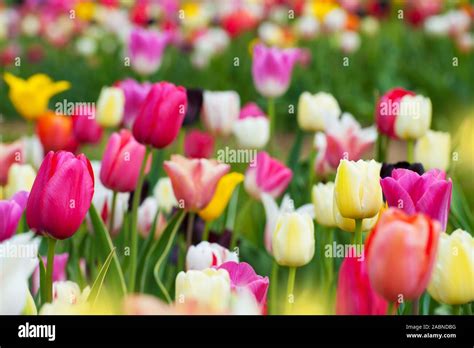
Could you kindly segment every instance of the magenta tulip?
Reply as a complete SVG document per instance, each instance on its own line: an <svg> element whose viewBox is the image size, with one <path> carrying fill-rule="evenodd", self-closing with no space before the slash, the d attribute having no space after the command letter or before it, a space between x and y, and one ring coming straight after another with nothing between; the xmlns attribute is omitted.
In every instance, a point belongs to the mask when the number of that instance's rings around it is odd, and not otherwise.
<svg viewBox="0 0 474 348"><path fill-rule="evenodd" d="M259 200L262 193L264 192L275 198L284 192L292 178L292 171L279 161L273 158L266 152L259 152L253 162L251 163L246 172L244 185L248 194Z"/></svg>
<svg viewBox="0 0 474 348"><path fill-rule="evenodd" d="M375 111L375 119L377 126L379 132L393 138L397 138L394 130L395 120L399 113L400 105L400 101L403 97L407 95L414 96L415 93L405 89L398 87L392 89L388 91L378 100Z"/></svg>
<svg viewBox="0 0 474 348"><path fill-rule="evenodd" d="M244 119L250 117L266 117L266 115L264 111L255 103L251 102L249 102L242 107L240 111L239 118L240 119Z"/></svg>
<svg viewBox="0 0 474 348"><path fill-rule="evenodd" d="M26 216L29 227L38 233L62 240L70 237L76 232L84 219L91 203L94 190L94 177L91 165L85 155L81 154L77 156L69 152L61 151L55 153L51 151L46 156L39 169L28 198L26 210Z"/></svg>
<svg viewBox="0 0 474 348"><path fill-rule="evenodd" d="M375 292L370 283L365 259L360 259L357 257L346 257L342 263L339 272L336 300L336 314L341 315L386 315L389 304L379 295Z"/></svg>
<svg viewBox="0 0 474 348"><path fill-rule="evenodd" d="M451 179L446 180L446 173L437 169L433 169L420 176L418 173L407 169L393 169L391 176L381 179L381 184L383 192L389 206L401 209L406 213L412 215L419 212L424 213L433 219L438 220L441 224L443 232L445 231L449 214L452 190L452 183Z"/></svg>
<svg viewBox="0 0 474 348"><path fill-rule="evenodd" d="M132 69L142 75L148 75L154 73L160 67L164 51L171 38L168 33L162 33L151 30L148 30L140 28L135 28L130 33L128 45L128 52Z"/></svg>
<svg viewBox="0 0 474 348"><path fill-rule="evenodd" d="M52 279L53 283L59 281L66 281L67 279L66 269L69 258L69 253L63 253L61 254L56 254L54 257ZM39 267L37 267L34 272L32 278L32 286L33 294L36 294L39 288L40 284L40 280ZM46 268L47 266L47 259L43 256L43 262Z"/></svg>
<svg viewBox="0 0 474 348"><path fill-rule="evenodd" d="M125 97L125 101L123 123L128 128L132 127L134 121L151 87L151 83L146 82L141 84L133 79L128 78L124 80L117 83L116 86L120 88L123 92Z"/></svg>
<svg viewBox="0 0 474 348"><path fill-rule="evenodd" d="M109 139L103 157L100 172L100 180L104 186L114 191L121 192L130 192L135 190L138 182L140 168L144 158L146 150L145 146L137 142L133 137L130 131L124 129L119 132L113 133ZM145 168L145 174L149 171L151 158L150 157Z"/></svg>
<svg viewBox="0 0 474 348"><path fill-rule="evenodd" d="M75 139L80 143L85 144L87 143L94 144L98 143L102 137L103 131L102 127L98 124L95 118L95 108L93 108L88 115L82 111L78 109L75 112L72 118L73 120L73 130Z"/></svg>
<svg viewBox="0 0 474 348"><path fill-rule="evenodd" d="M177 136L182 125L186 111L187 103L186 90L182 87L166 82L161 82L153 85L146 98L133 125L133 135L138 142L161 149L167 146L173 142Z"/></svg>
<svg viewBox="0 0 474 348"><path fill-rule="evenodd" d="M28 192L24 191L19 191L8 200L0 200L0 242L10 238L14 235L26 205L28 197Z"/></svg>
<svg viewBox="0 0 474 348"><path fill-rule="evenodd" d="M186 134L184 142L184 152L186 157L193 158L210 158L214 151L214 140L213 136L208 133L197 130L193 130Z"/></svg>

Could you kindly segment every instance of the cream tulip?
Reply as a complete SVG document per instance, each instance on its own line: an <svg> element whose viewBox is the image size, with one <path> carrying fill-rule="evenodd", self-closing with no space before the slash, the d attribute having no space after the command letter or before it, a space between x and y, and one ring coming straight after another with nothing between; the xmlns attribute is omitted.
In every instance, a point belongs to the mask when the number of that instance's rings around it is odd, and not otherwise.
<svg viewBox="0 0 474 348"><path fill-rule="evenodd" d="M355 220L348 218L344 218L339 211L337 204L334 198L333 203L333 216L336 226L341 229L347 232L355 232L356 227ZM361 226L361 231L370 231L376 224L378 220L379 214L378 212L374 217L370 218L363 219Z"/></svg>
<svg viewBox="0 0 474 348"><path fill-rule="evenodd" d="M6 193L6 198L10 198L16 193L20 191L25 191L29 192L31 189L36 176L35 172L31 165L27 164L23 164L13 163L9 169L8 174L7 184L5 189Z"/></svg>
<svg viewBox="0 0 474 348"><path fill-rule="evenodd" d="M213 135L225 136L230 135L233 129L234 123L239 118L240 104L240 98L237 92L233 91L205 91L203 94L203 120L206 127Z"/></svg>
<svg viewBox="0 0 474 348"><path fill-rule="evenodd" d="M166 213L170 213L173 207L179 206L174 193L170 178L168 177L164 177L159 179L156 185L153 190L153 195L156 199L158 204L158 208Z"/></svg>
<svg viewBox="0 0 474 348"><path fill-rule="evenodd" d="M428 130L428 132L421 138L417 142L414 149L414 160L423 164L425 170L435 169L440 169L446 172L450 164L451 154L451 135L447 132L440 132Z"/></svg>
<svg viewBox="0 0 474 348"><path fill-rule="evenodd" d="M103 127L117 127L121 122L123 118L124 107L125 103L125 97L123 92L121 88L115 87L104 87L101 91L97 102L96 115L97 119L97 123Z"/></svg>
<svg viewBox="0 0 474 348"><path fill-rule="evenodd" d="M399 112L395 122L395 134L400 138L404 140L412 140L420 138L425 135L430 127L432 114L432 105L430 99L421 95L411 96L413 95L406 95L400 99Z"/></svg>
<svg viewBox="0 0 474 348"><path fill-rule="evenodd" d="M234 124L233 129L233 133L236 138L238 143L240 147L248 149L261 149L265 147L269 140L270 136L270 126L269 121L266 117L262 116L263 117L249 117L242 119L237 120Z"/></svg>
<svg viewBox="0 0 474 348"><path fill-rule="evenodd" d="M315 216L316 221L320 224L324 226L332 227L336 226L336 222L334 216L333 210L334 192L334 182L329 182L325 184L321 183L313 186L312 193L312 200L314 208Z"/></svg>
<svg viewBox="0 0 474 348"><path fill-rule="evenodd" d="M330 93L320 92L312 95L308 92L304 92L299 96L297 119L299 127L303 130L313 132L320 131L324 131L329 121L337 118L341 115L341 110L337 101Z"/></svg>

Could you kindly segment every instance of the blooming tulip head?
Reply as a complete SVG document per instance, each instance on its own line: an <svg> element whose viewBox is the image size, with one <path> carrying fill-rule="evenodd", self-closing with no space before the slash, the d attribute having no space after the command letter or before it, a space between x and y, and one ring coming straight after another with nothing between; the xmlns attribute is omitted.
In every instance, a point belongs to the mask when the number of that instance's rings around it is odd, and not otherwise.
<svg viewBox="0 0 474 348"><path fill-rule="evenodd" d="M125 99L124 111L123 120L123 124L127 127L131 127L151 87L151 83L146 82L141 84L133 79L129 78L124 80L117 83L117 87L119 87L123 91Z"/></svg>
<svg viewBox="0 0 474 348"><path fill-rule="evenodd" d="M325 183L327 184L319 183L313 186L312 193L312 200L314 208L315 218L318 223L324 226L332 227L336 226L333 210L334 194L334 183L332 182Z"/></svg>
<svg viewBox="0 0 474 348"><path fill-rule="evenodd" d="M261 194L264 192L275 198L283 193L291 180L292 176L292 171L279 161L273 158L266 152L259 152L256 157L255 161L248 168L245 175L244 185L247 193L257 200L260 200Z"/></svg>
<svg viewBox="0 0 474 348"><path fill-rule="evenodd" d="M203 270L207 268L215 267L219 266L225 262L232 261L238 262L239 258L235 252L232 252L216 243L210 243L206 241L201 241L197 246L191 245L187 252L186 257L186 270Z"/></svg>
<svg viewBox="0 0 474 348"><path fill-rule="evenodd" d="M63 81L53 82L46 74L35 74L24 80L7 72L4 74L4 78L10 89L9 92L9 97L15 108L21 116L28 120L35 120L46 112L48 108L48 104L51 97L70 88L69 82Z"/></svg>
<svg viewBox="0 0 474 348"><path fill-rule="evenodd" d="M69 152L60 151L55 153L51 151L46 156L40 167L29 196L26 211L26 217L29 227L39 233L48 235L56 239L64 239L70 237L76 232L83 220L90 206L94 190L94 177L90 162L83 154L76 156Z"/></svg>
<svg viewBox="0 0 474 348"><path fill-rule="evenodd" d="M308 92L304 92L299 96L297 118L299 127L303 130L313 132L326 130L326 124L331 120L336 119L340 116L341 112L339 105L336 99L330 93L320 92L312 95Z"/></svg>
<svg viewBox="0 0 474 348"><path fill-rule="evenodd" d="M474 239L468 232L458 229L449 235L443 232L440 237L436 259L428 289L429 294L436 300L443 303L453 305L465 304L474 300Z"/></svg>
<svg viewBox="0 0 474 348"><path fill-rule="evenodd" d="M47 112L38 119L37 124L37 133L45 152L52 151L59 151L61 150L75 152L79 144L78 143L74 135L72 118L65 116L56 114L52 112Z"/></svg>
<svg viewBox="0 0 474 348"><path fill-rule="evenodd" d="M128 52L130 56L131 68L141 75L149 75L157 71L161 64L164 51L170 39L169 33L160 33L155 31L139 28L135 28L131 31L128 43Z"/></svg>
<svg viewBox="0 0 474 348"><path fill-rule="evenodd" d="M411 96L411 95L403 96L400 101L400 108L398 116L396 118L394 127L395 133L400 139L407 140L412 140L420 138L425 135L430 127L432 114L432 107L431 100L421 95Z"/></svg>
<svg viewBox="0 0 474 348"><path fill-rule="evenodd" d="M97 102L96 115L96 119L97 123L103 127L117 127L122 121L124 113L125 97L123 90L117 87L103 87L101 91Z"/></svg>
<svg viewBox="0 0 474 348"><path fill-rule="evenodd" d="M135 190L138 181L140 166L144 159L146 150L145 146L137 142L133 137L130 131L124 129L117 133L113 133L109 139L103 157L100 173L100 179L104 186L112 190L120 192L130 192ZM145 168L145 174L150 170L150 160Z"/></svg>
<svg viewBox="0 0 474 348"><path fill-rule="evenodd" d="M149 145L160 149L166 147L174 141L178 134L183 122L187 105L186 92L184 88L167 82L161 82L153 84L133 124L133 134L136 140L142 144Z"/></svg>
<svg viewBox="0 0 474 348"><path fill-rule="evenodd" d="M164 161L164 168L170 179L172 184L174 193L178 201L184 203L184 208L189 211L198 211L207 206L213 197L219 180L230 170L230 165L219 163L215 160L199 159L188 159L179 155L172 155L170 161Z"/></svg>
<svg viewBox="0 0 474 348"><path fill-rule="evenodd" d="M92 109L90 116L79 110L76 110L72 118L73 122L73 131L75 139L80 143L84 144L88 143L95 144L99 142L102 136L103 130L97 122L95 118L95 109Z"/></svg>
<svg viewBox="0 0 474 348"><path fill-rule="evenodd" d="M446 174L441 170L433 169L421 175L413 171L406 169L396 169L392 171L391 177L386 177L380 181L383 192L389 206L398 208L409 214L414 214L418 212L424 213L430 217L439 221L443 230L446 229L450 206L452 189L452 183L451 179L446 180Z"/></svg>
<svg viewBox="0 0 474 348"><path fill-rule="evenodd" d="M235 121L233 128L233 132L240 146L244 148L257 149L264 148L268 142L270 135L270 127L269 120L261 109L254 103L249 103L244 106L240 112L239 119Z"/></svg>
<svg viewBox="0 0 474 348"><path fill-rule="evenodd" d="M205 91L203 94L203 103L202 108L203 112L202 117L207 129L213 134L216 135L226 136L231 134L234 123L239 116L240 104L240 98L237 92L233 91Z"/></svg>
<svg viewBox="0 0 474 348"><path fill-rule="evenodd" d="M377 224L366 241L365 250L369 279L376 292L390 302L412 300L418 298L423 292L429 282L435 259L440 231L439 223L422 214L411 216L406 215L403 211L392 208L383 212Z"/></svg>
<svg viewBox="0 0 474 348"><path fill-rule="evenodd" d="M184 142L184 152L186 157L193 158L210 158L214 151L214 140L213 136L205 132L197 130L192 130L187 133Z"/></svg>
<svg viewBox="0 0 474 348"><path fill-rule="evenodd" d="M20 191L15 194L8 200L0 200L0 242L10 238L14 235L26 205L28 197L28 192Z"/></svg>
<svg viewBox="0 0 474 348"><path fill-rule="evenodd" d="M356 162L345 160L341 160L337 170L335 181L335 188L334 197L339 211L342 217L352 219L362 219L374 217L379 212L382 207L383 202L380 184L380 171L381 165L374 160L368 161L364 161L360 160Z"/></svg>
<svg viewBox="0 0 474 348"><path fill-rule="evenodd" d="M300 58L302 52L298 49L281 49L274 47L267 47L261 44L256 44L253 51L252 74L254 84L258 92L263 96L269 98L274 98L282 96L287 90L291 81L291 77L294 65Z"/></svg>
<svg viewBox="0 0 474 348"><path fill-rule="evenodd" d="M336 314L341 315L384 315L387 313L388 303L379 295L375 291L370 283L367 268L366 261L355 257L346 257L342 263L339 270L336 299Z"/></svg>
<svg viewBox="0 0 474 348"><path fill-rule="evenodd" d="M291 213L284 213L279 216L272 237L272 250L274 258L278 264L291 267L300 267L305 265L310 262L313 257L315 249L315 244L314 227L312 219L309 214L293 212Z"/></svg>
<svg viewBox="0 0 474 348"><path fill-rule="evenodd" d="M427 170L435 168L446 171L449 166L451 158L451 137L449 133L445 132L437 132L429 130L424 136L417 141L414 151L414 158L416 162L422 163Z"/></svg>
<svg viewBox="0 0 474 348"><path fill-rule="evenodd" d="M20 191L25 191L29 192L33 184L36 174L33 168L28 164L20 164L14 163L10 168L8 174L8 182L5 188L6 194L6 198L12 197L16 193Z"/></svg>
<svg viewBox="0 0 474 348"><path fill-rule="evenodd" d="M399 87L396 87L386 92L378 101L376 106L375 115L375 119L377 126L378 131L381 133L391 137L392 138L396 138L394 127L395 125L395 121L400 111L400 101L405 95L413 96L416 94L412 92Z"/></svg>

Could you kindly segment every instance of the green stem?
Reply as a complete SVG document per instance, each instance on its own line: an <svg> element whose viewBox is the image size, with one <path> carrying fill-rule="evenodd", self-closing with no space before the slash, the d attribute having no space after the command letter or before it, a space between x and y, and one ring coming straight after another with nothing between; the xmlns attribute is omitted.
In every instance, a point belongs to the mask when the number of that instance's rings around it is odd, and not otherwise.
<svg viewBox="0 0 474 348"><path fill-rule="evenodd" d="M241 223L235 227L232 232L230 247L230 251L234 249L237 243L239 236L241 225L243 218L247 213L251 206L253 202L253 198L249 198L244 204L243 208L241 209L237 218L237 221Z"/></svg>
<svg viewBox="0 0 474 348"><path fill-rule="evenodd" d="M362 239L362 223L363 219L355 219L355 231L354 240L354 244L362 245L363 240Z"/></svg>
<svg viewBox="0 0 474 348"><path fill-rule="evenodd" d="M188 215L188 219L186 237L186 253L192 243L192 237L194 221L195 217L195 213L193 212L189 212Z"/></svg>
<svg viewBox="0 0 474 348"><path fill-rule="evenodd" d="M151 153L152 149L147 146L145 155L140 168L139 176L136 189L134 193L132 204L131 239L130 263L129 292L134 292L135 287L135 283L137 263L138 234L137 231L137 215L140 198L143 185L145 177L145 172L146 164Z"/></svg>
<svg viewBox="0 0 474 348"><path fill-rule="evenodd" d="M406 141L407 151L407 162L412 163L413 163L414 159L414 140L410 139Z"/></svg>
<svg viewBox="0 0 474 348"><path fill-rule="evenodd" d="M291 311L294 300L294 288L296 273L296 267L289 267L288 279L287 294L287 315Z"/></svg>
<svg viewBox="0 0 474 348"><path fill-rule="evenodd" d="M116 207L117 193L118 192L114 191L113 192L111 207L111 213L109 223L109 234L111 235L113 234L114 224L115 211Z"/></svg>
<svg viewBox="0 0 474 348"><path fill-rule="evenodd" d="M53 238L49 237L47 237L48 245L47 263L46 276L46 299L45 303L51 303L53 298L53 280L54 260L55 248L57 240Z"/></svg>
<svg viewBox="0 0 474 348"><path fill-rule="evenodd" d="M279 267L278 263L274 260L273 261L270 288L270 314L277 314L277 300L278 292L277 294L278 284L278 273Z"/></svg>
<svg viewBox="0 0 474 348"><path fill-rule="evenodd" d="M412 315L419 315L419 298L417 298L412 301Z"/></svg>
<svg viewBox="0 0 474 348"><path fill-rule="evenodd" d="M452 314L455 315L461 315L462 313L462 306L460 305L453 305L452 308Z"/></svg>
<svg viewBox="0 0 474 348"><path fill-rule="evenodd" d="M206 221L205 224L203 235L201 240L204 241L208 241L209 237L210 223L211 222Z"/></svg>
<svg viewBox="0 0 474 348"><path fill-rule="evenodd" d="M394 302L393 304L393 302L389 302L388 305L387 309L387 313L385 314L389 315L393 315Z"/></svg>
<svg viewBox="0 0 474 348"><path fill-rule="evenodd" d="M314 167L314 162L316 158L316 150L313 148L312 148L309 156L308 163L308 190L310 197L310 202L311 200L311 195L314 179L315 170Z"/></svg>

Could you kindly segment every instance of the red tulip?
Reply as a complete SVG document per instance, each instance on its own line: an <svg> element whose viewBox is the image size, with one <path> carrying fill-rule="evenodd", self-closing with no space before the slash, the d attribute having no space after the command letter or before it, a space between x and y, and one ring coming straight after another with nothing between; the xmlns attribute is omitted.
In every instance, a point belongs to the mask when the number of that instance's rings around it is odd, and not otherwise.
<svg viewBox="0 0 474 348"><path fill-rule="evenodd" d="M20 164L24 163L24 145L22 141L18 140L14 142L9 144L4 144L0 143L0 185L4 186L7 184L8 176L8 171L12 164L16 163Z"/></svg>
<svg viewBox="0 0 474 348"><path fill-rule="evenodd" d="M182 125L186 111L187 104L186 91L183 87L166 82L161 82L153 85L144 101L135 121L133 125L133 135L138 142L161 149L167 146L173 142L177 136Z"/></svg>
<svg viewBox="0 0 474 348"><path fill-rule="evenodd" d="M50 111L38 119L37 126L37 133L45 152L50 151L59 151L61 150L73 152L77 151L78 143L74 135L72 118L61 115L58 115Z"/></svg>
<svg viewBox="0 0 474 348"><path fill-rule="evenodd" d="M379 132L389 136L396 139L394 128L396 118L399 112L400 101L404 96L408 95L412 96L416 94L412 92L399 87L390 90L385 93L378 101L376 106L375 115L377 127Z"/></svg>
<svg viewBox="0 0 474 348"><path fill-rule="evenodd" d="M82 154L75 156L71 152L60 151L55 153L51 151L47 154L40 167L29 196L26 209L26 217L29 227L38 233L47 235L57 239L65 239L71 237L77 230L83 221L91 203L94 190L94 177L90 161Z"/></svg>
<svg viewBox="0 0 474 348"><path fill-rule="evenodd" d="M186 134L184 145L184 152L186 157L193 158L209 158L212 156L214 149L214 139L211 134L197 130L193 130Z"/></svg>
<svg viewBox="0 0 474 348"><path fill-rule="evenodd" d="M73 122L73 129L74 135L77 141L81 143L86 143L95 144L99 142L103 134L103 130L100 125L96 122L95 117L95 107L89 116L86 114L77 110L72 118Z"/></svg>
<svg viewBox="0 0 474 348"><path fill-rule="evenodd" d="M376 292L390 302L396 302L416 299L424 292L430 278L436 254L440 230L440 224L423 214L418 214L411 216L407 215L402 211L394 208L390 208L383 212L377 224L372 231L365 244L367 267L370 281Z"/></svg>
<svg viewBox="0 0 474 348"><path fill-rule="evenodd" d="M130 192L135 190L137 185L140 168L144 158L146 150L145 146L137 142L129 131L124 129L119 132L112 134L107 144L103 157L100 173L100 180L104 186L112 190L120 192ZM151 158L150 157L145 170L145 174L149 172Z"/></svg>

